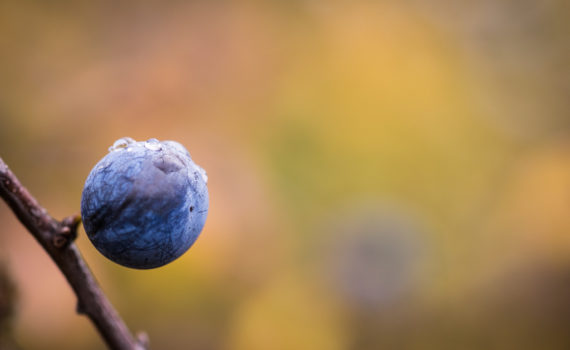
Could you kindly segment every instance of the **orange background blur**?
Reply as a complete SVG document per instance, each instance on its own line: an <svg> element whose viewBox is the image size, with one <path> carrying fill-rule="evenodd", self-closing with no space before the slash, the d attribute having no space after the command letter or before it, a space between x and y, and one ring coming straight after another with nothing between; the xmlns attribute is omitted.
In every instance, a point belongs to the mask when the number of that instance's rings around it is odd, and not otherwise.
<svg viewBox="0 0 570 350"><path fill-rule="evenodd" d="M107 260L92 247L81 227L77 244L112 302L133 331L147 330L153 349L279 350L284 349L569 349L570 341L570 140L568 8L566 1L471 1L241 1L170 2L2 1L0 9L0 156L56 219L78 212L83 183L91 169L118 137L172 139L183 143L209 176L210 214L199 240L182 258L164 267L147 271L129 270ZM16 284L18 297L10 334L22 349L101 349L104 345L87 319L75 314L75 297L55 266L2 202L0 206L0 260Z"/></svg>

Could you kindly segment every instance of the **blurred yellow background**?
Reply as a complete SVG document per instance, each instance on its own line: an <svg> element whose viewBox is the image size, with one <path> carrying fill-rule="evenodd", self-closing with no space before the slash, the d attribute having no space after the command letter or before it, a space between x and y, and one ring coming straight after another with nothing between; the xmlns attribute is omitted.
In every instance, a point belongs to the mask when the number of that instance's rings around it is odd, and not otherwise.
<svg viewBox="0 0 570 350"><path fill-rule="evenodd" d="M118 137L172 139L183 143L209 176L210 211L204 230L195 245L180 259L157 270L141 271L123 268L105 259L91 245L81 228L77 243L98 280L131 329L148 331L152 349L223 349L234 350L297 349L570 349L570 132L568 4L563 0L454 2L449 0L375 1L242 1L171 2L5 1L0 3L0 155L46 209L58 219L79 211L80 193L89 172ZM16 311L8 333L21 349L101 349L104 345L87 319L75 314L75 297L55 266L2 202L0 206L0 259L17 287Z"/></svg>

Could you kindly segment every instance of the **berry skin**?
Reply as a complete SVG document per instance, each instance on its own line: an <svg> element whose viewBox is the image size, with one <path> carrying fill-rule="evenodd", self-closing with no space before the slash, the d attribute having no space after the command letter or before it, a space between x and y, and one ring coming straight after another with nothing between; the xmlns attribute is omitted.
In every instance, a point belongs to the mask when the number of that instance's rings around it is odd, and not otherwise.
<svg viewBox="0 0 570 350"><path fill-rule="evenodd" d="M116 141L107 154L93 169L86 180L81 199L81 214L86 233L98 251L111 260L124 266L140 269L147 269L159 267L171 262L186 252L195 241L203 228L208 212L209 201L206 172L193 162L187 150L179 142L151 139L145 142L137 142L130 138L124 138Z"/></svg>

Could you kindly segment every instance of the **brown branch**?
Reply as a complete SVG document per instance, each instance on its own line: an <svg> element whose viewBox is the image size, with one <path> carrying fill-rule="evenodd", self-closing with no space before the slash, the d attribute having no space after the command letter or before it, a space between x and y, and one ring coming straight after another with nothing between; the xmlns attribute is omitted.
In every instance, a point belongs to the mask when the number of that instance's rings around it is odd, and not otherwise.
<svg viewBox="0 0 570 350"><path fill-rule="evenodd" d="M46 211L18 180L0 157L0 195L10 207L21 222L41 245L50 256L64 275L74 291L78 299L77 313L87 315L104 339L110 349L125 350L138 350L145 349L149 343L145 333L134 339L127 327L98 285L73 241L77 234L77 228L81 220L79 215L70 216L60 222L51 217Z"/></svg>

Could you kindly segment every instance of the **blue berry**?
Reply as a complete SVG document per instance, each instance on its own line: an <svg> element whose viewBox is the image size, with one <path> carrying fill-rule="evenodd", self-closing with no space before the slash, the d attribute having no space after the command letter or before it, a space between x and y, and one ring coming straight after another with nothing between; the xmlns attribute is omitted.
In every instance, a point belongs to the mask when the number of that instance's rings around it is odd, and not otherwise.
<svg viewBox="0 0 570 350"><path fill-rule="evenodd" d="M130 138L123 138L116 141L107 154L92 170L86 181L81 200L81 214L86 233L98 251L111 260L124 266L141 269L148 269L162 266L176 259L186 252L195 241L203 228L208 212L209 200L207 186L207 177L205 171L193 162L187 150L179 142L151 139L145 142L137 142Z"/></svg>

